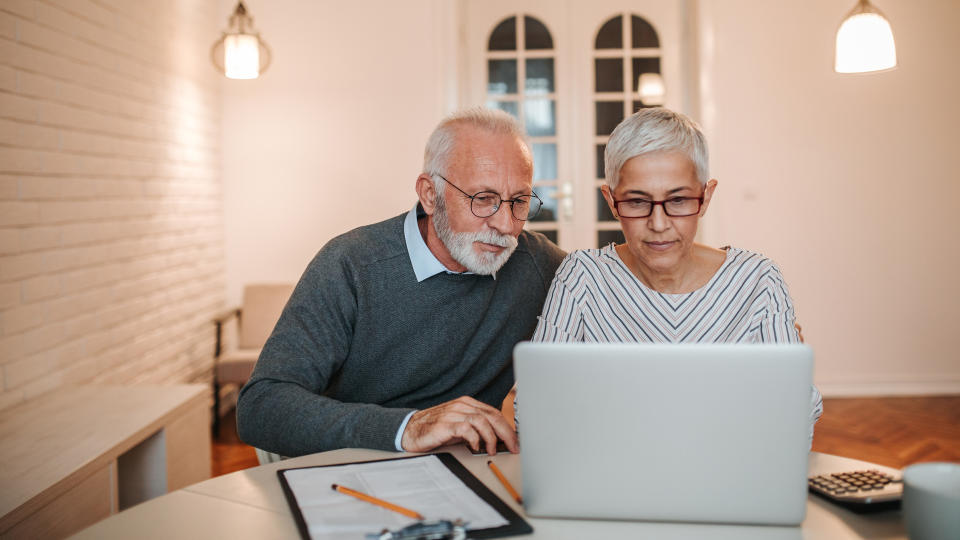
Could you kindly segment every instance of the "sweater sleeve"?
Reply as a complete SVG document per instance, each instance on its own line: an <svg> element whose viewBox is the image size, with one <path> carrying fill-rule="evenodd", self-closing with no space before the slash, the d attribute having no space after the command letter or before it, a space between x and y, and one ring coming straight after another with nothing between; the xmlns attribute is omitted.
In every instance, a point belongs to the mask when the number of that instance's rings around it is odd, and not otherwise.
<svg viewBox="0 0 960 540"><path fill-rule="evenodd" d="M295 456L340 448L353 447L395 450L394 441L397 431L404 419L413 409L384 407L374 404L341 402L324 395L349 354L357 310L355 270L335 241L324 247L310 264L296 287L273 332L265 344L251 378L241 391L237 406L238 433L241 439L255 447L288 456Z"/></svg>

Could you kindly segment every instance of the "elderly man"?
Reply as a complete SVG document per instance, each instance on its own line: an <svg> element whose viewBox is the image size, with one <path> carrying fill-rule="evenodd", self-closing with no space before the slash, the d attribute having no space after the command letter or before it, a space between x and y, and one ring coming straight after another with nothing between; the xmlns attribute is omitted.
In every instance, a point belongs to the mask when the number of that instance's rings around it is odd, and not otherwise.
<svg viewBox="0 0 960 540"><path fill-rule="evenodd" d="M419 203L408 213L342 234L323 247L306 269L265 346L250 380L241 392L237 410L239 437L255 447L288 456L348 447L420 452L462 441L495 454L498 438L513 452L518 451L516 434L497 409L513 384L512 347L532 334L549 285L564 253L541 234L523 230L523 223L541 208L532 190L532 158L519 125L506 113L476 108L457 113L443 120L427 140L423 172L415 181Z"/></svg>

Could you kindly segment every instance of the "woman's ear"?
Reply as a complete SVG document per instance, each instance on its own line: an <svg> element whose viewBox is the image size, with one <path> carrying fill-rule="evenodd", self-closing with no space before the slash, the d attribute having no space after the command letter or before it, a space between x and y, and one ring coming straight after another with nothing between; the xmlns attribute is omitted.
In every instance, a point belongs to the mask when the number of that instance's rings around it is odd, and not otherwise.
<svg viewBox="0 0 960 540"><path fill-rule="evenodd" d="M617 213L612 194L608 185L604 184L601 188L602 193L612 213L617 220L619 220L619 217Z"/></svg>
<svg viewBox="0 0 960 540"><path fill-rule="evenodd" d="M710 179L705 186L703 195L704 199L700 211L699 216L702 217L705 215L713 194L719 182L715 179Z"/></svg>
<svg viewBox="0 0 960 540"><path fill-rule="evenodd" d="M437 194L433 180L428 174L422 173L416 180L415 188L421 205L427 215L432 215L436 207L436 198Z"/></svg>

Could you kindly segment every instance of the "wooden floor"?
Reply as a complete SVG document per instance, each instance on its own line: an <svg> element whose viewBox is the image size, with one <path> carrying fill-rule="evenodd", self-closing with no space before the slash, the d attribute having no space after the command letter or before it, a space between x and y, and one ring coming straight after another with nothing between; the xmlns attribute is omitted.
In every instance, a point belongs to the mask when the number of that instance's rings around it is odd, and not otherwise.
<svg viewBox="0 0 960 540"><path fill-rule="evenodd" d="M900 468L913 463L927 461L947 461L960 462L960 396L940 397L867 398L847 399L825 399L824 414L816 426L813 450L833 454L860 459L888 466ZM220 475L258 465L253 448L240 442L236 435L234 416L230 414L221 423L220 433L215 437L212 449L212 468L214 477Z"/></svg>
<svg viewBox="0 0 960 540"><path fill-rule="evenodd" d="M850 457L899 468L918 462L933 461L947 461L960 462L960 396L934 397L868 398L850 399L828 399L824 401L824 414L815 429L813 450Z"/></svg>
<svg viewBox="0 0 960 540"><path fill-rule="evenodd" d="M212 447L212 475L217 476L259 465L253 448L239 440L236 430L236 424L234 410L221 419L218 433L215 432Z"/></svg>

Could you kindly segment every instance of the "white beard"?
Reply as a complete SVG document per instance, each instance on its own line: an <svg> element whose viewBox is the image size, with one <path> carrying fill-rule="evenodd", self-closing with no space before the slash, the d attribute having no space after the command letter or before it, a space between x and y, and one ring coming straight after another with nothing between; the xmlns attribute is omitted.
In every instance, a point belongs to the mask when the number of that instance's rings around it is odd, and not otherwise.
<svg viewBox="0 0 960 540"><path fill-rule="evenodd" d="M456 232L451 229L442 194L438 197L434 216L434 225L438 236L454 259L472 273L483 275L491 275L498 271L507 261L519 243L516 238L510 235L500 234L492 230L477 232ZM480 242L505 247L500 253L480 252L473 247L474 242Z"/></svg>

